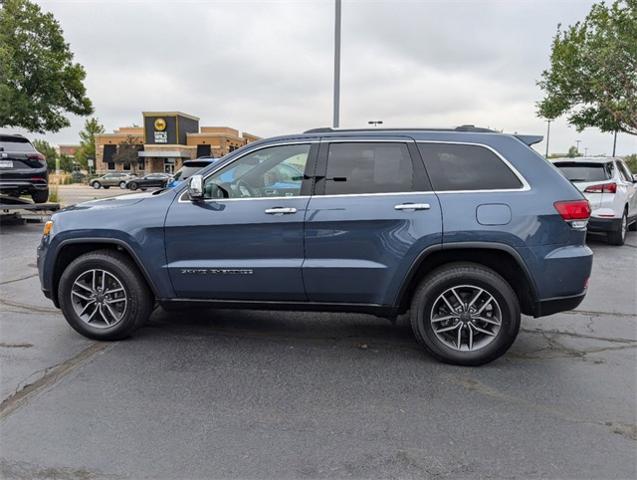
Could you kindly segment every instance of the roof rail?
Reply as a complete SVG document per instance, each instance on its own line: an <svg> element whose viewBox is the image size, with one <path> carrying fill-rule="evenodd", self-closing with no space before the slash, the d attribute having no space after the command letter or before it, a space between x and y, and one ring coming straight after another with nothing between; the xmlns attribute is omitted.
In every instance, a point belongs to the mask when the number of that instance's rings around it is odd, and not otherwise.
<svg viewBox="0 0 637 480"><path fill-rule="evenodd" d="M473 125L462 125L454 128L378 128L374 127L370 128L346 129L327 127L321 127L310 129L304 132L305 134L314 133L345 132L361 132L384 131L443 131L454 132L452 131L467 132L496 133L498 132L487 128L477 127Z"/></svg>

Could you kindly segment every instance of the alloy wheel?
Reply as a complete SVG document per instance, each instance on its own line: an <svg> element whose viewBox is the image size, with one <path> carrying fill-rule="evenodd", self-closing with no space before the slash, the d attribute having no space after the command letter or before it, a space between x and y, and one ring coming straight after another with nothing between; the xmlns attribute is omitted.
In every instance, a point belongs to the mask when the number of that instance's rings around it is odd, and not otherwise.
<svg viewBox="0 0 637 480"><path fill-rule="evenodd" d="M499 304L495 298L483 288L473 285L459 285L448 289L438 296L433 305L430 318L433 331L438 339L446 346L457 351L475 351L483 348L493 342L501 328L502 322L502 311Z"/></svg>
<svg viewBox="0 0 637 480"><path fill-rule="evenodd" d="M117 324L124 318L128 302L127 293L121 281L113 274L101 269L91 269L80 274L74 282L71 291L71 300L75 312L84 323L96 328L110 328Z"/></svg>

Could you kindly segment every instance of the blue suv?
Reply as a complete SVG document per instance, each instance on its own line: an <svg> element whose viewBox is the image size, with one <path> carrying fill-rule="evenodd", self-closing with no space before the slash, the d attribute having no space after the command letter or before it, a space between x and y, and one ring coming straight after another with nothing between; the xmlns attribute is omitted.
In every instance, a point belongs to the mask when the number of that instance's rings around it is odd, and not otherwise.
<svg viewBox="0 0 637 480"><path fill-rule="evenodd" d="M55 214L47 225L38 251L38 266L43 292L61 310L71 326L85 336L100 340L122 339L144 324L157 304L165 308L193 305L244 308L365 312L392 319L408 310L416 339L434 358L454 364L479 365L493 360L508 350L519 331L521 314L539 317L574 308L584 299L592 264L592 251L584 244L590 209L582 194L530 146L542 137L503 134L469 126L454 129L356 130L315 129L302 134L273 138L246 145L192 176L187 184L166 190L81 203Z"/></svg>

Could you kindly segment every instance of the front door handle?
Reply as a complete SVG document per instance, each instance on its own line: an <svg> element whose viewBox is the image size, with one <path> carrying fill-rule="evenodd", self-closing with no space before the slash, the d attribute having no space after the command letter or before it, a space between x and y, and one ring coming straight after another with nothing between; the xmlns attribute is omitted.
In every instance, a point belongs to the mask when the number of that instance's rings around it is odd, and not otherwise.
<svg viewBox="0 0 637 480"><path fill-rule="evenodd" d="M424 203L405 203L401 204L395 205L395 210L426 210L431 209L430 204Z"/></svg>
<svg viewBox="0 0 637 480"><path fill-rule="evenodd" d="M275 208L270 208L265 210L265 213L268 214L274 215L281 214L293 214L297 212L297 208L287 207L273 207Z"/></svg>

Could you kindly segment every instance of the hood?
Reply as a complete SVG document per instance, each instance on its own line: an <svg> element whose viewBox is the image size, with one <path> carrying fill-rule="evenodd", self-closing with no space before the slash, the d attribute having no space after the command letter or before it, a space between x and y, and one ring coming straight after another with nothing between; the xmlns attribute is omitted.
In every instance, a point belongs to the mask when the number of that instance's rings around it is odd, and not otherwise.
<svg viewBox="0 0 637 480"><path fill-rule="evenodd" d="M118 196L92 200L87 201L69 206L62 211L79 210L94 208L114 208L124 206L129 206L138 203L147 198L152 197L154 192L144 192L140 193L128 194Z"/></svg>

